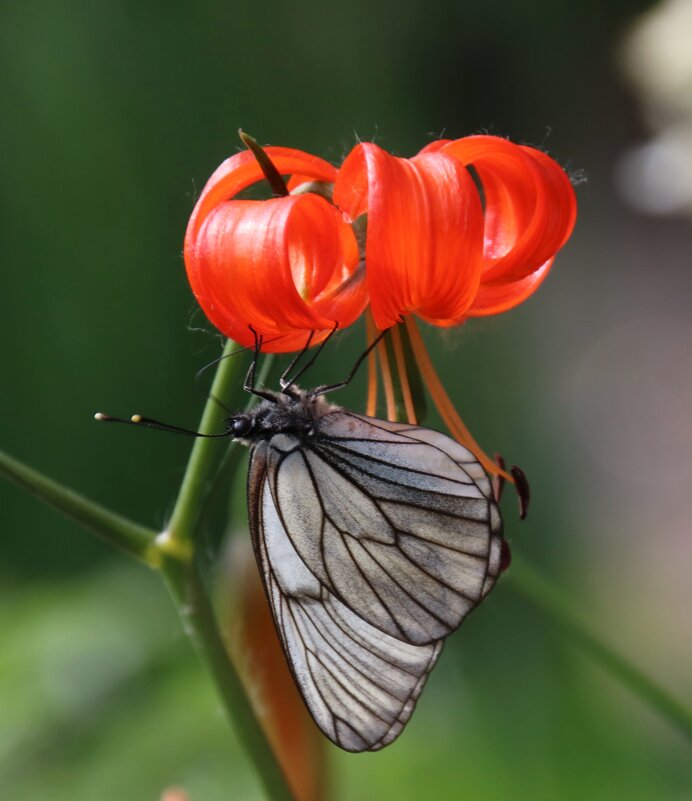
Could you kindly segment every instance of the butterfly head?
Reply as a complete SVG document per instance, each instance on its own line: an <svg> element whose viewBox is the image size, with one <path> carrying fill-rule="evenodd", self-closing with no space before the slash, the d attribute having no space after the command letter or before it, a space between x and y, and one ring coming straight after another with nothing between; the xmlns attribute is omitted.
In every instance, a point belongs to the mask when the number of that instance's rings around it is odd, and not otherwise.
<svg viewBox="0 0 692 801"><path fill-rule="evenodd" d="M243 439L249 436L252 432L255 426L254 415L246 413L238 413L226 419L226 427L228 435L236 439Z"/></svg>

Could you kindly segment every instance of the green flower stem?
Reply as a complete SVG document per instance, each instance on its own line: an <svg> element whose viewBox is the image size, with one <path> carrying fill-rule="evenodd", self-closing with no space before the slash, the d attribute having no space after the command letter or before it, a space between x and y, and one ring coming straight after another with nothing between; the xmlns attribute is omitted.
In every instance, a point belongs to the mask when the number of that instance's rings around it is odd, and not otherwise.
<svg viewBox="0 0 692 801"><path fill-rule="evenodd" d="M205 507L208 500L221 486L229 486L247 451L246 447L240 446L231 441L216 471L211 485L203 503ZM275 359L275 354L264 354L258 368L255 383L257 387L273 387L274 379L278 379L278 364ZM246 395L247 401L244 407L245 411L251 410L258 403L258 396L250 394Z"/></svg>
<svg viewBox="0 0 692 801"><path fill-rule="evenodd" d="M217 621L194 560L180 560L171 556L163 559L161 569L179 612L186 632L193 642L211 674L223 704L225 714L258 772L268 797L272 801L295 801L265 733L259 723L238 673L229 657L229 653L220 636Z"/></svg>
<svg viewBox="0 0 692 801"><path fill-rule="evenodd" d="M565 637L608 672L620 683L629 689L687 737L692 740L692 712L667 692L591 632L566 601L561 591L522 559L513 555L512 564L506 575L516 591L527 599L555 624Z"/></svg>
<svg viewBox="0 0 692 801"><path fill-rule="evenodd" d="M256 768L271 801L293 801L293 797L276 757L256 716L239 675L222 640L214 611L202 582L195 558L195 532L220 465L221 450L229 444L227 439L198 438L194 443L180 490L167 530L156 538L161 555L160 568L188 634L210 672L220 696L227 717ZM199 431L213 433L220 431L225 413L215 398L225 401L238 395L242 388L242 361L236 358L227 358L237 346L229 340L224 349L203 414ZM237 466L240 460L236 454L229 454L230 461ZM264 368L269 369L270 361L265 361Z"/></svg>
<svg viewBox="0 0 692 801"><path fill-rule="evenodd" d="M21 463L8 455L0 451L0 474L32 494L40 500L78 523L106 542L151 567L155 567L158 560L157 547L153 544L157 533L113 512Z"/></svg>
<svg viewBox="0 0 692 801"><path fill-rule="evenodd" d="M168 548L172 550L178 549L189 550L203 505L203 501L212 482L223 448L228 446L228 440L222 439L197 438L194 443L180 489L167 530ZM242 360L230 356L231 352L238 346L229 339L224 349L201 420L199 431L205 433L216 433L222 430L223 421L226 414L215 398L225 401L234 395L233 390L241 389L243 364Z"/></svg>

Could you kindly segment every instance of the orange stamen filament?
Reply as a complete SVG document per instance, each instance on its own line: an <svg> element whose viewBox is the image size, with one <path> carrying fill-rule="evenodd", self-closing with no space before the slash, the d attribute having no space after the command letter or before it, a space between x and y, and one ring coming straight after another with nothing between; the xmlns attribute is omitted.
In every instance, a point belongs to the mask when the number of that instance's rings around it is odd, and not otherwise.
<svg viewBox="0 0 692 801"><path fill-rule="evenodd" d="M513 476L500 468L479 446L456 411L435 370L417 326L412 316L406 316L405 322L416 360L438 412L454 438L471 451L490 475L500 475L511 483L515 483Z"/></svg>
<svg viewBox="0 0 692 801"><path fill-rule="evenodd" d="M397 422L397 411L391 370L385 342L382 339L377 347L379 359L380 371L381 371L386 403L386 414L389 421Z"/></svg>
<svg viewBox="0 0 692 801"><path fill-rule="evenodd" d="M368 356L367 362L368 370L368 386L366 404L366 415L372 417L376 416L378 393L378 379L376 357L374 348ZM366 336L367 348L373 343L376 335L376 329L369 309L365 316L366 326Z"/></svg>
<svg viewBox="0 0 692 801"><path fill-rule="evenodd" d="M396 326L391 329L391 334L396 366L398 374L401 391L408 423L417 425L417 418L409 381L399 327Z"/></svg>

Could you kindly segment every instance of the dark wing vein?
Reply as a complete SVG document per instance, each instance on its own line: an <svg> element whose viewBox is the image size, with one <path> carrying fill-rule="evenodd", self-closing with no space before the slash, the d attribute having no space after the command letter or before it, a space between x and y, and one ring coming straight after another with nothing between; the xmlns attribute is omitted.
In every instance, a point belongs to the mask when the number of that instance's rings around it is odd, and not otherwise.
<svg viewBox="0 0 692 801"><path fill-rule="evenodd" d="M409 474L413 476L419 476L434 480L447 481L462 485L470 485L475 482L464 472L464 480L456 479L436 473L432 471L427 471L392 463L382 458L348 447L345 443L358 442L366 442L366 440L354 440L321 438L317 440L320 446L345 453L373 464L372 470L376 471L379 476L383 467ZM378 445L393 445L398 448L407 446L420 447L423 443L419 441L411 441L403 443L392 443L379 441ZM458 467L463 470L457 463L452 462ZM442 490L430 490L438 493ZM436 448L441 454L443 452Z"/></svg>
<svg viewBox="0 0 692 801"><path fill-rule="evenodd" d="M346 458L335 449L325 445L311 450L316 453L325 461L344 475L354 479L354 483L363 491L381 500L393 500L415 506L424 510L432 509L436 511L471 520L484 519L479 510L486 507L486 503L478 504L486 498L456 495L448 492L423 490L416 487L406 486L404 496L401 483L389 477L375 473L367 462L351 454ZM461 513L460 505L468 514Z"/></svg>
<svg viewBox="0 0 692 801"><path fill-rule="evenodd" d="M412 490L398 482L389 482L372 472L353 469L343 454L319 444L277 459L276 479L270 484L284 527L296 550L312 573L341 600L371 624L396 637L402 637L415 645L431 642L451 632L480 600L486 579L489 543L488 500L481 494L474 498L446 493L447 500L456 508L446 510L441 528L423 503L411 498ZM401 505L402 501L417 508L434 521L432 536L392 520L393 511L382 504ZM297 483L294 474L299 467L304 492L310 495L308 499L287 491ZM302 503L313 510L319 509L319 519L299 512ZM335 494L333 484L337 477L348 483ZM456 486L465 493L466 485L460 481ZM430 504L430 493L426 491L421 493ZM369 527L352 530L364 521ZM458 539L468 547L459 547Z"/></svg>
<svg viewBox="0 0 692 801"><path fill-rule="evenodd" d="M397 535L397 551L407 564L426 574L429 578L473 603L477 603L485 576L489 551L488 524L479 523L479 529L483 536L483 553L474 552L437 541L432 542L420 534L412 531L404 531L399 524L392 520L391 513L383 507L381 500L378 496L371 496ZM478 591L475 595L452 584L439 574L427 569L423 560L414 560L406 550L401 546L402 536L410 538L416 538L429 547L439 548L457 553L468 559L475 561L483 571L483 576L478 578ZM339 462L328 457L321 448L317 455L353 485L360 492L364 491L362 485L357 483L353 474L341 469ZM459 514L446 513L439 513L444 514L449 518L449 524L458 523L459 519L468 520L475 524L477 521ZM419 509L424 508L414 503L405 504L405 502L397 500L397 504L404 505L409 505ZM330 517L330 521L341 534L349 534L341 530ZM478 499L480 504L487 509L488 502L484 499ZM443 558L442 562L446 565L448 561Z"/></svg>
<svg viewBox="0 0 692 801"><path fill-rule="evenodd" d="M391 621L392 625L396 630L395 636L399 635L406 639L406 633L387 603L375 585L369 578L358 561L351 553L352 562L357 572L384 609ZM316 495L319 499L323 515L321 527L321 536L324 537L325 523L329 521L333 528L342 535L342 541L345 547L351 552L343 531L334 522L323 504L318 484L311 466L305 455L301 453L306 469L310 476ZM337 585L338 583L331 574L323 543L321 549L324 562L324 570L329 579L328 587L341 601L352 607L355 601L344 598ZM291 536L291 531L284 525L289 537ZM389 633L394 634L390 627L386 628ZM296 545L295 541L291 538L294 546L300 552Z"/></svg>

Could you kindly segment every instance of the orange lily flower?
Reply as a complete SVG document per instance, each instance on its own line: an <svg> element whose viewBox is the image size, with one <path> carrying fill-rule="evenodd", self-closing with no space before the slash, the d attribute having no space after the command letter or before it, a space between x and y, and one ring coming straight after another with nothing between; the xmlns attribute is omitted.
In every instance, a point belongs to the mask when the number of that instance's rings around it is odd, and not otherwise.
<svg viewBox="0 0 692 801"><path fill-rule="evenodd" d="M395 158L373 144L358 144L340 168L332 198L353 220L367 214L365 259L371 318L368 328L368 343L374 341L375 328L384 329L405 321L404 329L392 328L390 353L383 342L378 348L379 366L384 388L388 419L404 418L410 423L418 422L403 346L407 344L435 405L452 435L476 455L488 472L516 483L518 470L507 473L483 452L457 413L436 372L415 323L414 314L435 325L445 327L461 323L469 317L495 314L512 308L530 296L547 276L556 254L570 236L576 217L576 200L570 180L562 168L542 151L493 136L474 136L433 142L411 159ZM377 362L373 353L370 362L367 414L375 415L377 404ZM394 394L397 386L401 397L400 409Z"/></svg>
<svg viewBox="0 0 692 801"><path fill-rule="evenodd" d="M456 412L433 366L413 316L448 328L469 318L507 311L527 299L545 279L557 252L569 238L576 219L576 199L566 172L544 152L497 137L482 135L432 142L411 159L394 157L372 143L362 143L353 148L339 170L320 159L298 150L276 147L261 148L242 136L251 149L227 159L210 178L189 221L185 242L185 260L191 287L206 315L223 333L245 346L254 345L255 332L263 336L262 350L282 352L301 349L310 338L315 345L337 326L351 325L369 303L367 338L372 343L376 329L392 328L390 354L382 342L377 351L389 418L417 419L405 354L407 346L439 412L452 434L473 451L489 472L515 480L483 453ZM282 196L263 201L237 199L238 194L266 177ZM367 412L376 413L377 377L374 352L371 357ZM280 176L292 175L286 186Z"/></svg>
<svg viewBox="0 0 692 801"><path fill-rule="evenodd" d="M411 159L394 158L372 143L356 145L340 169L334 189L334 202L353 219L367 213L366 272L371 309L377 329L389 328L411 312L437 326L452 326L471 316L487 315L507 310L526 299L544 279L557 252L570 235L576 217L576 203L571 183L562 168L543 152L493 136L472 136L460 140L437 140ZM478 177L480 192L471 175L470 166Z"/></svg>
<svg viewBox="0 0 692 801"><path fill-rule="evenodd" d="M411 159L396 158L370 142L356 145L338 171L325 161L298 150L270 146L263 151L279 173L293 176L288 185L294 194L262 201L237 199L238 194L266 177L252 152L246 151L227 159L210 178L191 216L185 240L185 260L192 290L210 320L225 334L246 346L254 342L251 327L264 337L264 350L282 352L299 349L313 330L315 344L338 324L341 328L355 321L369 301L376 328L386 329L412 313L438 326L452 326L472 317L507 311L530 296L545 278L557 252L570 236L576 218L576 201L569 178L558 164L541 151L494 136L475 136L433 142ZM333 197L302 190L310 180L333 186ZM360 232L367 219L364 241Z"/></svg>
<svg viewBox="0 0 692 801"><path fill-rule="evenodd" d="M253 329L264 338L264 351L286 352L302 348L309 333L315 331L313 342L318 342L338 325L343 328L356 320L365 308L367 298L355 236L339 211L326 198L314 193L297 194L257 201L236 199L239 193L265 178L252 152L245 151L228 158L211 176L198 201L189 222L183 250L188 276L194 295L210 321L225 334L246 347L254 343ZM264 150L280 174L300 174L306 180L332 182L337 171L325 161L298 150L270 146Z"/></svg>

